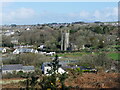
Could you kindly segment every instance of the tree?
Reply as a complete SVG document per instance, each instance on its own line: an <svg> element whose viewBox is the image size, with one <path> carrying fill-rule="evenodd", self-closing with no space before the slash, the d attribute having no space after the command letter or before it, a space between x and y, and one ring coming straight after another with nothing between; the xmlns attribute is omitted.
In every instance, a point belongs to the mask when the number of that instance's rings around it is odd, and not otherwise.
<svg viewBox="0 0 120 90"><path fill-rule="evenodd" d="M5 47L13 47L13 44L11 42L11 38L12 37L3 35L2 38L2 46Z"/></svg>
<svg viewBox="0 0 120 90"><path fill-rule="evenodd" d="M43 90L44 88L45 90L49 88L52 90L56 90L56 89L61 87L63 89L61 90L65 89L65 87L64 82L67 77L67 74L66 73L60 74L59 75L58 69L59 69L61 65L59 64L58 55L56 55L54 60L49 64L47 65L51 67L51 70L48 70L48 72L49 76L45 76L41 82L40 83L40 84Z"/></svg>
<svg viewBox="0 0 120 90"><path fill-rule="evenodd" d="M26 78L26 81L22 82L26 85L26 89L28 89L32 88L32 89L36 87L37 85L41 87L42 90L48 90L46 89L57 90L58 88L62 88L62 90L65 90L66 88L64 84L65 79L67 78L67 74L66 73L60 74L59 75L58 70L61 65L59 63L58 56L56 55L54 60L49 64L48 64L51 68L52 69L48 71L48 74L50 75L46 76L47 75L41 76L34 72L35 73L27 73L22 76L24 78ZM40 81L37 80L40 79Z"/></svg>
<svg viewBox="0 0 120 90"><path fill-rule="evenodd" d="M11 24L11 27L16 27L18 25L14 24Z"/></svg>

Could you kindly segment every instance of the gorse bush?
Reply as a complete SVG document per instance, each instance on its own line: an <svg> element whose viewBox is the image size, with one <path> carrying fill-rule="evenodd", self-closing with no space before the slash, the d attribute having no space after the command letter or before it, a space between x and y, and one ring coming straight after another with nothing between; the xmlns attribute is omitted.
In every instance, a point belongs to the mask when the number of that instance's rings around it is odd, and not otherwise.
<svg viewBox="0 0 120 90"><path fill-rule="evenodd" d="M47 66L50 66L51 68L51 70L48 70L48 76L44 76L44 77L40 84L41 84L42 88L45 89L50 88L52 90L56 90L58 88L66 89L65 88L64 82L67 77L67 74L65 73L61 74L58 72L58 68L59 69L61 65L59 63L58 56L56 55L54 60Z"/></svg>
<svg viewBox="0 0 120 90"><path fill-rule="evenodd" d="M96 67L102 67L107 69L111 69L110 68L112 64L112 59L111 59L107 56L108 55L104 53L100 53L98 54L90 55L86 55L82 56L80 60L79 59L79 63L77 63L78 65L83 66L95 68Z"/></svg>
<svg viewBox="0 0 120 90"><path fill-rule="evenodd" d="M60 74L58 71L58 70L60 67L59 63L58 56L56 55L54 60L47 66L50 66L51 68L51 70L48 70L48 75L46 75L40 76L41 78L40 77L39 79L39 75L33 75L35 74L31 75L27 74L27 75L23 77L27 78L26 82L25 80L24 83L25 84L27 89L31 88L35 88L37 85L43 90L48 90L46 89L55 90L59 88L61 88L62 90L66 90L68 88L66 88L64 83L66 78L68 77L66 73Z"/></svg>

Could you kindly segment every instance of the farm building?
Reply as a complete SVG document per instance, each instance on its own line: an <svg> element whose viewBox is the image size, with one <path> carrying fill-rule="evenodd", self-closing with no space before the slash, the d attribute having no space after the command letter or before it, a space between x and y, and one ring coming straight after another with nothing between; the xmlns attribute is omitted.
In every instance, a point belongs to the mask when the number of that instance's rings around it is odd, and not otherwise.
<svg viewBox="0 0 120 90"><path fill-rule="evenodd" d="M25 48L18 48L20 49L15 49L13 52L13 54L17 54L24 53L38 53L38 51L33 49Z"/></svg>
<svg viewBox="0 0 120 90"><path fill-rule="evenodd" d="M11 73L15 72L13 71L17 72L21 71L26 72L34 72L34 66L24 66L21 64L13 64L11 65L4 65L2 66L0 71L4 74Z"/></svg>

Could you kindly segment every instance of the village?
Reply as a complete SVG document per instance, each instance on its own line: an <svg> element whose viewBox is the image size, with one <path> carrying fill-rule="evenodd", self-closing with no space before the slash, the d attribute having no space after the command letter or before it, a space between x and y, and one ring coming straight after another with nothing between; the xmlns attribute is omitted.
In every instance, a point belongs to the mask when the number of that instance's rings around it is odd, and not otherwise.
<svg viewBox="0 0 120 90"><path fill-rule="evenodd" d="M23 78L23 76L29 74L38 75L49 75L48 73L51 68L48 64L54 60L57 54L60 66L58 69L58 73L62 74L65 73L69 74L73 72L76 75L75 73L80 73L82 72L83 74L87 73L85 72L99 75L99 73L119 73L119 67L118 63L119 63L118 53L120 49L118 33L118 24L119 23L115 22L106 23L102 22L87 23L83 22L74 22L72 23L51 23L47 24L25 25L15 25L17 24L6 25L2 26L1 29L0 35L2 36L2 41L0 49L0 52L2 56L0 59L2 60L0 69L2 76L3 80L9 78L7 79L18 78ZM74 71L74 70L78 70L79 71Z"/></svg>
<svg viewBox="0 0 120 90"><path fill-rule="evenodd" d="M100 89L108 89L119 90L120 86L120 60L119 56L120 46L120 31L119 33L120 22L119 15L120 17L119 9L120 3L115 0L111 0L109 1L105 0L95 1L91 0L88 2L84 0L79 0L49 1L45 0L44 2L41 0L1 0L0 3L0 89L3 90L15 89L26 90L34 90L38 89L43 90L73 90Z"/></svg>

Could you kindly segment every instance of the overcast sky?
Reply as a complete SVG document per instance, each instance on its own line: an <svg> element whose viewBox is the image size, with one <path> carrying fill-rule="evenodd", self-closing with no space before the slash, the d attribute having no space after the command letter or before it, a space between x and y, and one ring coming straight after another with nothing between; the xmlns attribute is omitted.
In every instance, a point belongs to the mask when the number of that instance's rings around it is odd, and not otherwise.
<svg viewBox="0 0 120 90"><path fill-rule="evenodd" d="M39 24L46 23L52 23L56 22L59 23L63 23L81 21L87 22L102 21L108 22L111 21L118 21L118 3L116 2L8 2L10 3L6 2L8 3L2 3L2 13L0 13L0 17L2 14L2 24L14 24L12 23L19 24L36 24L41 23Z"/></svg>

